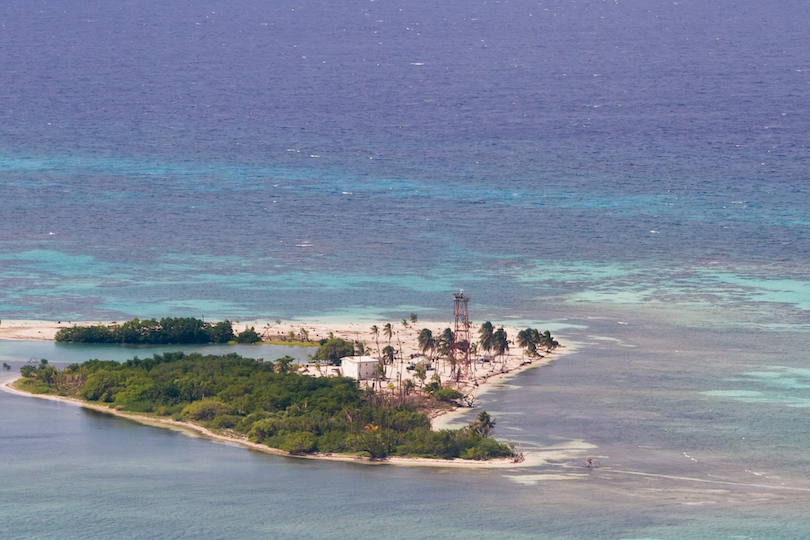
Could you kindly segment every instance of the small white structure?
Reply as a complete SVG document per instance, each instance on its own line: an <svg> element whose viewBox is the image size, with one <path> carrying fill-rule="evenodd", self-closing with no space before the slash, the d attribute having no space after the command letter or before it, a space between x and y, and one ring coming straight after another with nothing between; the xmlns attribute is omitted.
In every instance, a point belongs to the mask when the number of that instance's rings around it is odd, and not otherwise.
<svg viewBox="0 0 810 540"><path fill-rule="evenodd" d="M351 357L345 357L341 358L341 374L345 377L351 377L359 381L372 378L372 374L376 366L380 364L380 359L368 356L353 356Z"/></svg>
<svg viewBox="0 0 810 540"><path fill-rule="evenodd" d="M418 355L413 357L408 361L409 363L406 369L409 370L413 370L416 366L423 365L429 370L433 369L432 368L432 364L424 355Z"/></svg>

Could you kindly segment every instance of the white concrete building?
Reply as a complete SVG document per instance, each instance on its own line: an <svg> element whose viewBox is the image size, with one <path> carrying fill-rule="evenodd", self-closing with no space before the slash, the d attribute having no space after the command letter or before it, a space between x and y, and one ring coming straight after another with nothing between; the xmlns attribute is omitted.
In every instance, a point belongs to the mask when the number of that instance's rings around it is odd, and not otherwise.
<svg viewBox="0 0 810 540"><path fill-rule="evenodd" d="M380 359L368 356L353 356L351 357L345 357L341 358L341 372L342 376L355 378L357 381L372 378L372 374L376 366L380 364Z"/></svg>

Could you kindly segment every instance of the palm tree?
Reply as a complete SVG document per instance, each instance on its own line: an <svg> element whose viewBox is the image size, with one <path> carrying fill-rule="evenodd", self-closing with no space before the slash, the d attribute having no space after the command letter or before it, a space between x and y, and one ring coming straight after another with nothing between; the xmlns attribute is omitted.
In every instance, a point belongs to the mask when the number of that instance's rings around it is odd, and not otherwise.
<svg viewBox="0 0 810 540"><path fill-rule="evenodd" d="M377 325L373 325L370 330L371 330L372 335L374 336L377 347L378 355L380 355L379 339L379 329Z"/></svg>
<svg viewBox="0 0 810 540"><path fill-rule="evenodd" d="M382 353L382 363L384 364L393 363L394 359L394 351L393 347L389 345L383 348Z"/></svg>
<svg viewBox="0 0 810 540"><path fill-rule="evenodd" d="M420 382L420 389L424 384L424 382L427 376L427 368L423 363L419 363L421 364L416 365L414 371L414 375Z"/></svg>
<svg viewBox="0 0 810 540"><path fill-rule="evenodd" d="M410 327L415 331L413 332L417 332L416 325L418 321L418 317L415 313L411 313L409 316Z"/></svg>
<svg viewBox="0 0 810 540"><path fill-rule="evenodd" d="M402 386L406 397L407 396L411 393L410 392L415 388L415 385L412 379L407 379L403 382Z"/></svg>
<svg viewBox="0 0 810 540"><path fill-rule="evenodd" d="M505 365L505 355L509 348L506 330L502 327L494 332L492 336L492 344L495 351L498 356L501 356L502 364L502 371Z"/></svg>
<svg viewBox="0 0 810 540"><path fill-rule="evenodd" d="M400 360L404 359L403 358L403 349L401 341L399 337L399 333L397 331L396 335L398 343L398 349Z"/></svg>
<svg viewBox="0 0 810 540"><path fill-rule="evenodd" d="M452 348L454 340L454 336L453 332L450 328L446 328L442 333L436 343L437 355L437 364L438 362L438 358L443 357L449 357L453 352Z"/></svg>
<svg viewBox="0 0 810 540"><path fill-rule="evenodd" d="M531 329L527 327L527 329L519 331L517 335L517 342L518 346L524 348L524 355L526 350L532 342L532 336Z"/></svg>
<svg viewBox="0 0 810 540"><path fill-rule="evenodd" d="M482 350L488 353L493 349L493 325L488 321L481 325L479 332L479 340Z"/></svg>
<svg viewBox="0 0 810 540"><path fill-rule="evenodd" d="M470 374L475 381L476 379L477 360L476 357L478 353L478 346L477 342L470 343L466 341L463 341L458 344L465 349L462 349L467 352L470 363L469 366L472 371Z"/></svg>
<svg viewBox="0 0 810 540"><path fill-rule="evenodd" d="M537 356L537 346L543 342L543 336L539 333L537 329L527 328L518 332L517 339L517 343L519 346L524 348L524 353L531 357Z"/></svg>
<svg viewBox="0 0 810 540"><path fill-rule="evenodd" d="M559 346L558 342L554 340L550 333L551 332L547 330L540 335L540 343L545 347L547 352L549 352Z"/></svg>
<svg viewBox="0 0 810 540"><path fill-rule="evenodd" d="M538 356L537 347L542 343L542 339L541 335L537 329L530 329L532 328L526 330L528 330L530 334L530 343L526 350L530 357L534 357Z"/></svg>
<svg viewBox="0 0 810 540"><path fill-rule="evenodd" d="M451 349L447 354L446 358L451 367L450 375L450 379L454 380L458 383L460 381L460 377L461 371L458 366L456 358Z"/></svg>
<svg viewBox="0 0 810 540"><path fill-rule="evenodd" d="M373 376L377 385L381 388L380 380L386 380L386 367L382 364L377 364L372 372L372 376Z"/></svg>
<svg viewBox="0 0 810 540"><path fill-rule="evenodd" d="M477 420L472 422L469 427L471 431L476 433L486 440L493 431L496 422L490 416L487 412L483 411L477 415Z"/></svg>
<svg viewBox="0 0 810 540"><path fill-rule="evenodd" d="M436 340L433 338L431 330L427 328L423 328L420 332L418 336L418 344L419 348L422 353L426 353L430 350L432 351L436 346Z"/></svg>
<svg viewBox="0 0 810 540"><path fill-rule="evenodd" d="M390 345L393 334L393 328L391 324L392 323L386 323L383 328L383 335L388 338L389 345Z"/></svg>
<svg viewBox="0 0 810 540"><path fill-rule="evenodd" d="M454 335L452 330L449 328L445 328L439 338L437 345L438 350L441 354L445 354L452 349Z"/></svg>

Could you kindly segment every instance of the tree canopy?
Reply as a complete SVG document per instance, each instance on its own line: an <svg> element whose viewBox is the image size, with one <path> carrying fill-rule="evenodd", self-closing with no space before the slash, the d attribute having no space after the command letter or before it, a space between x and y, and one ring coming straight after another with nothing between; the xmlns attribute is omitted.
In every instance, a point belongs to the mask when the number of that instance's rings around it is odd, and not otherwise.
<svg viewBox="0 0 810 540"><path fill-rule="evenodd" d="M319 349L313 356L313 360L325 362L334 365L338 365L341 358L355 355L354 343L338 338L332 338L327 340L322 340Z"/></svg>
<svg viewBox="0 0 810 540"><path fill-rule="evenodd" d="M147 344L182 344L225 343L236 339L230 322L226 320L215 324L207 323L195 318L169 318L141 320L136 318L123 324L101 325L86 327L74 326L59 330L54 338L59 342Z"/></svg>

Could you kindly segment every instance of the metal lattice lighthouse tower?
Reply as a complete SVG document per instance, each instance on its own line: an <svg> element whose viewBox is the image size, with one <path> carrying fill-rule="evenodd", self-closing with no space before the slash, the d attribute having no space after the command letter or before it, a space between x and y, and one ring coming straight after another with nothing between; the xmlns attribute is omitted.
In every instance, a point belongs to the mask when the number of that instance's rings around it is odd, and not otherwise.
<svg viewBox="0 0 810 540"><path fill-rule="evenodd" d="M459 293L453 293L455 305L455 325L453 337L452 354L457 366L456 377L458 381L463 374L466 378L470 378L472 374L472 370L470 362L470 325L468 317L468 303L470 296L464 294L463 289Z"/></svg>

